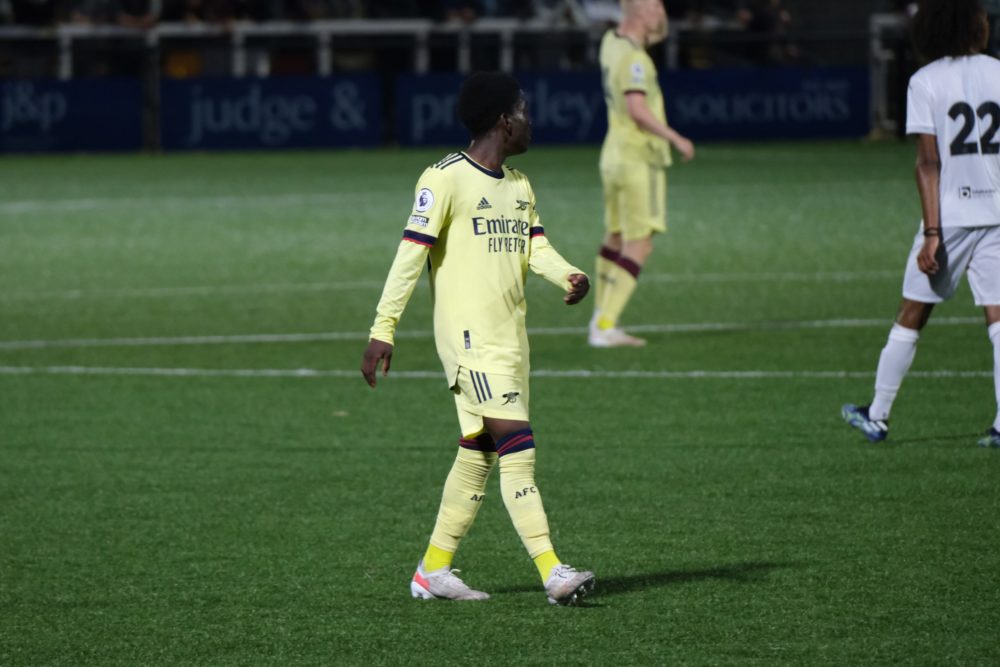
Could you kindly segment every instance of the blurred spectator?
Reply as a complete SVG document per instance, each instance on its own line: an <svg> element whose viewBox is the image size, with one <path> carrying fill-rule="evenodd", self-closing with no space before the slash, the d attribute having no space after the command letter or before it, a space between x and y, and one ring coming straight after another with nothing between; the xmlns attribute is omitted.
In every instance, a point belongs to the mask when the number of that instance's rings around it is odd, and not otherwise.
<svg viewBox="0 0 1000 667"><path fill-rule="evenodd" d="M182 22L195 24L200 23L224 23L236 19L236 6L232 0L164 0L164 6L159 20L166 22Z"/></svg>
<svg viewBox="0 0 1000 667"><path fill-rule="evenodd" d="M584 7L587 2L582 3L577 0L533 0L533 16L552 23L583 27L589 24L588 14Z"/></svg>
<svg viewBox="0 0 1000 667"><path fill-rule="evenodd" d="M325 19L354 19L366 17L366 3L361 0L285 0L282 9L282 18L295 21L303 21Z"/></svg>
<svg viewBox="0 0 1000 667"><path fill-rule="evenodd" d="M470 23L476 20L481 12L480 3L475 0L441 0L440 5L440 19L449 23Z"/></svg>
<svg viewBox="0 0 1000 667"><path fill-rule="evenodd" d="M431 16L446 22L454 22L469 23L479 18L490 18L505 17L527 19L535 17L548 18L564 18L572 15L575 20L585 15L578 0L437 0L437 2L420 2L416 3L422 11L417 15L424 16Z"/></svg>
<svg viewBox="0 0 1000 667"><path fill-rule="evenodd" d="M151 28L157 23L161 9L160 0L73 0L70 6L70 22L80 24L99 25L103 24L143 29Z"/></svg>
<svg viewBox="0 0 1000 667"><path fill-rule="evenodd" d="M790 12L782 5L782 0L753 0L750 4L741 10L738 15L745 28L751 35L753 40L748 49L748 54L752 62L759 65L772 65L781 64L796 60L798 56L798 49L789 43L787 35L792 19Z"/></svg>

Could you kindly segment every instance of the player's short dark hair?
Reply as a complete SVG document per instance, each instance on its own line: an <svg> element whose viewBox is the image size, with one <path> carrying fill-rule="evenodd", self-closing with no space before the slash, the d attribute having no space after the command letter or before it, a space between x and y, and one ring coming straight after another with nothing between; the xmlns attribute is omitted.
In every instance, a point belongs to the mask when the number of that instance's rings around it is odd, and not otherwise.
<svg viewBox="0 0 1000 667"><path fill-rule="evenodd" d="M978 53L986 42L988 35L988 25L983 19L985 11L980 0L921 0L913 24L913 39L916 50L927 62L946 57L959 57Z"/></svg>
<svg viewBox="0 0 1000 667"><path fill-rule="evenodd" d="M457 105L457 114L461 123L470 133L473 138L483 135L493 127L502 114L512 112L521 94L521 88L516 79L508 74L500 72L480 72L471 75L465 80L460 89Z"/></svg>

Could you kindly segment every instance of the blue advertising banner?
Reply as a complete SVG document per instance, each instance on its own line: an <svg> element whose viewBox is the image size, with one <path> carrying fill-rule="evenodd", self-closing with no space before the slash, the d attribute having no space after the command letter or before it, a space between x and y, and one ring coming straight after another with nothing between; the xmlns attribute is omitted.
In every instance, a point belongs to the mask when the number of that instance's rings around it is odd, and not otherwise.
<svg viewBox="0 0 1000 667"><path fill-rule="evenodd" d="M141 87L137 79L95 79L70 81L26 80L0 81L0 152L140 150L142 143Z"/></svg>
<svg viewBox="0 0 1000 667"><path fill-rule="evenodd" d="M374 146L381 143L382 106L380 80L375 74L327 77L279 77L263 79L196 79L163 81L161 88L161 145L167 150L204 149L248 149Z"/></svg>
<svg viewBox="0 0 1000 667"><path fill-rule="evenodd" d="M401 75L396 78L394 116L396 141L402 145L451 145L460 144L468 138L467 133L459 124L455 112L458 89L463 79L461 75L450 73L421 75Z"/></svg>
<svg viewBox="0 0 1000 667"><path fill-rule="evenodd" d="M161 144L166 150L301 148L381 145L383 112L381 79L377 73L328 77L168 80L161 84ZM696 140L752 140L851 137L864 136L869 130L869 85L866 67L849 68L688 70L667 72L662 79L670 124ZM115 150L139 150L142 146L142 94L140 81L127 79L92 79L68 81L0 81L0 152ZM598 72L523 73L518 76L529 100L535 143L600 143L606 129L606 113ZM455 116L455 103L462 76L454 73L400 76L395 79L395 139L402 145L463 145L468 137Z"/></svg>
<svg viewBox="0 0 1000 667"><path fill-rule="evenodd" d="M696 140L744 140L853 137L866 135L869 130L869 88L867 68L724 69L672 71L661 76L670 124ZM600 143L606 131L606 110L598 72L521 73L517 76L528 98L535 143ZM455 116L455 102L462 77L456 74L434 74L425 76L403 75L397 79L395 108L396 138L403 145L452 145L464 143L468 137Z"/></svg>
<svg viewBox="0 0 1000 667"><path fill-rule="evenodd" d="M598 72L555 72L551 73L526 73L517 75L527 97L533 126L533 142L538 144L555 143L600 143L606 128L606 115ZM468 134L456 118L455 109L457 94L464 77L453 73L423 75L401 75L396 80L395 107L396 138L401 145L452 145L467 142Z"/></svg>
<svg viewBox="0 0 1000 667"><path fill-rule="evenodd" d="M867 134L870 128L870 94L868 69L863 67L822 68L804 69L727 69L670 71L663 79L666 107L671 126L695 140L744 140L858 137Z"/></svg>

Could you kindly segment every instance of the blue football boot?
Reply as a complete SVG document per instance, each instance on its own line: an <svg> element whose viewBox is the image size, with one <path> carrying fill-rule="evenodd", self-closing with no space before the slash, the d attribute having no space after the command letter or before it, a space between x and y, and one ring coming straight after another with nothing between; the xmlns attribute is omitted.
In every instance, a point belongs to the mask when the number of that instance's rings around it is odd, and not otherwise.
<svg viewBox="0 0 1000 667"><path fill-rule="evenodd" d="M982 438L978 440L979 446L984 447L1000 448L1000 432L995 427L991 427Z"/></svg>
<svg viewBox="0 0 1000 667"><path fill-rule="evenodd" d="M841 414L844 420L851 426L861 431L870 442L880 442L886 439L888 434L888 425L887 421L870 419L869 414L869 406L858 406L851 404L846 404L842 407Z"/></svg>

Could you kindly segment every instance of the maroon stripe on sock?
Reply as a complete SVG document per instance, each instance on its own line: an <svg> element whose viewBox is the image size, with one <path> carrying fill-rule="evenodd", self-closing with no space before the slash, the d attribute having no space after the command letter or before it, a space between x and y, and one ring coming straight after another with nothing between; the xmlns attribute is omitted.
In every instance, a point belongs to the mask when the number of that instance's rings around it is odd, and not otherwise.
<svg viewBox="0 0 1000 667"><path fill-rule="evenodd" d="M641 266L632 260L624 256L620 256L615 263L628 272L636 279L638 279L641 270Z"/></svg>
<svg viewBox="0 0 1000 667"><path fill-rule="evenodd" d="M530 443L530 446L534 446L533 437L530 433L525 435L521 435L506 441L498 450L498 454L502 456L521 445L528 443Z"/></svg>
<svg viewBox="0 0 1000 667"><path fill-rule="evenodd" d="M599 251L599 256L603 258L613 262L618 259L620 255L619 251L613 249L607 246L602 245Z"/></svg>
<svg viewBox="0 0 1000 667"><path fill-rule="evenodd" d="M487 432L473 438L459 438L459 446L463 448L475 451L488 452L496 452L495 444L491 436Z"/></svg>

